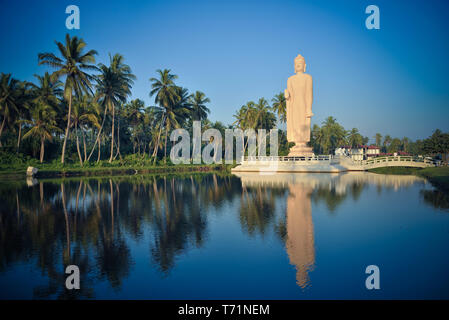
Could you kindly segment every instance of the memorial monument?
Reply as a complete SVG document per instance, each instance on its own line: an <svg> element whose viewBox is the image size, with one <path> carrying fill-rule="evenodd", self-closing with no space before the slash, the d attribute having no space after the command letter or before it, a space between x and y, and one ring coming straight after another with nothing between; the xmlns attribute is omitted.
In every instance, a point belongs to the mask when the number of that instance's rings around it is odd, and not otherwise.
<svg viewBox="0 0 449 320"><path fill-rule="evenodd" d="M284 92L286 103L287 133L287 140L296 144L290 148L288 156L284 157L272 156L266 157L254 156L243 158L241 164L231 169L232 172L326 172L335 173L347 171L349 167L341 164L340 160L329 155L314 155L312 148L307 145L310 141L311 125L313 94L313 81L311 75L305 73L306 65L304 57L299 54L294 60L294 66L295 74L287 79L287 88Z"/></svg>
<svg viewBox="0 0 449 320"><path fill-rule="evenodd" d="M305 73L306 68L305 59L299 54L294 61L294 68L296 74L288 78L287 84L287 88L284 92L287 105L286 111L287 115L287 140L290 142L294 142L296 144L290 150L288 156L313 156L314 154L311 147L308 147L307 144L310 140L311 117L313 116L312 110L313 92L313 81L311 76Z"/></svg>

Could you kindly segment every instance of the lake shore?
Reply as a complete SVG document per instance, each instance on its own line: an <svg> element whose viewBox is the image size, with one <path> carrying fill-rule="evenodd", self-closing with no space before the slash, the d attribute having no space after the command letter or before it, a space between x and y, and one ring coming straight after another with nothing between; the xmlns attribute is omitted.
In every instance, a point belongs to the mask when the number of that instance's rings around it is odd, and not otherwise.
<svg viewBox="0 0 449 320"><path fill-rule="evenodd" d="M200 172L230 172L232 165L218 164L198 164L176 165L169 164L169 165L140 166L136 165L116 165L94 166L82 167L75 165L66 165L63 167L54 167L47 165L43 165L37 166L39 172L34 176L38 178L67 177L76 176L101 176L122 175L153 174ZM5 178L13 176L26 177L26 167L23 168L3 168L0 171L0 178Z"/></svg>

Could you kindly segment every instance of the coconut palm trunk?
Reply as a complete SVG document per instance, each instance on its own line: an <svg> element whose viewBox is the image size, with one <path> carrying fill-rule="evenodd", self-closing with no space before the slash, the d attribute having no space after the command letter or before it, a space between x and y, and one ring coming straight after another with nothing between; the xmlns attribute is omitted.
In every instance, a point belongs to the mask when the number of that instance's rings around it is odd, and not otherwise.
<svg viewBox="0 0 449 320"><path fill-rule="evenodd" d="M97 163L99 163L101 154L101 137L100 140L98 144L98 152Z"/></svg>
<svg viewBox="0 0 449 320"><path fill-rule="evenodd" d="M113 159L114 144L114 140L115 122L115 106L113 102L112 105L112 121L111 138L111 150L110 154L109 163L111 163Z"/></svg>
<svg viewBox="0 0 449 320"><path fill-rule="evenodd" d="M164 155L164 164L166 164L167 150L167 139L169 126L169 122L167 120L166 123L165 134L165 138Z"/></svg>
<svg viewBox="0 0 449 320"><path fill-rule="evenodd" d="M120 151L120 116L117 121L117 154L119 155L120 159L121 161L122 159L122 157ZM118 155L114 156L117 157L117 156Z"/></svg>
<svg viewBox="0 0 449 320"><path fill-rule="evenodd" d="M100 147L100 136L102 132L106 118L107 112L107 108L105 108L105 113L103 118L102 123L99 130L93 147L87 159L87 161L89 161L94 151L97 144L99 145L99 149Z"/></svg>
<svg viewBox="0 0 449 320"><path fill-rule="evenodd" d="M78 125L76 122L75 127L76 143L77 150L79 158L80 164L82 166L83 166L83 162L82 157L80 150L79 140L78 131Z"/></svg>
<svg viewBox="0 0 449 320"><path fill-rule="evenodd" d="M6 116L4 116L3 119L2 123L0 127L0 147L2 147L1 138L5 125L6 121Z"/></svg>
<svg viewBox="0 0 449 320"><path fill-rule="evenodd" d="M19 130L18 134L17 147L16 153L18 153L20 148L21 135L22 131L22 125L23 124L19 123Z"/></svg>
<svg viewBox="0 0 449 320"><path fill-rule="evenodd" d="M67 141L69 133L70 124L71 116L72 98L72 90L70 87L69 98L69 106L67 120L67 126L65 132L64 140L62 150L61 163L64 164L65 160L65 153Z"/></svg>
<svg viewBox="0 0 449 320"><path fill-rule="evenodd" d="M82 133L83 139L83 144L84 158L84 162L87 161L87 153L86 142L84 130L81 129L83 128L80 128Z"/></svg>
<svg viewBox="0 0 449 320"><path fill-rule="evenodd" d="M153 154L154 158L154 162L153 163L157 162L156 161L158 148L159 146L160 137L162 132L162 124L164 123L165 119L165 117L163 117L161 123L159 132L156 144L154 150Z"/></svg>
<svg viewBox="0 0 449 320"><path fill-rule="evenodd" d="M44 157L44 145L45 139L43 134L41 137L41 142L40 157L40 163L43 163Z"/></svg>

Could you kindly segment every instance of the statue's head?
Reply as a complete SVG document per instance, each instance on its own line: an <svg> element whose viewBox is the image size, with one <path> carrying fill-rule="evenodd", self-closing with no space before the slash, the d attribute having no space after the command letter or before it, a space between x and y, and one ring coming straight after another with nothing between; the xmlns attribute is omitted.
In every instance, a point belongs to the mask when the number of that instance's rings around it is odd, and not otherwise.
<svg viewBox="0 0 449 320"><path fill-rule="evenodd" d="M301 72L299 73L301 73L305 72L306 66L304 57L299 54L295 59L294 61L295 69L295 73Z"/></svg>

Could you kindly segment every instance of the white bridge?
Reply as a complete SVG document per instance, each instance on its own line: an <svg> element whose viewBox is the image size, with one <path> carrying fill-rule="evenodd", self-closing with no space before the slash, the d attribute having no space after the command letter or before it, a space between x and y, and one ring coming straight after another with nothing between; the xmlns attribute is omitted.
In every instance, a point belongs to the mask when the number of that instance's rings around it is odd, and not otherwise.
<svg viewBox="0 0 449 320"><path fill-rule="evenodd" d="M416 167L421 168L438 166L439 162L429 157L400 156L386 156L384 157L376 157L365 160L353 161L354 165L362 167L365 170L384 167Z"/></svg>
<svg viewBox="0 0 449 320"><path fill-rule="evenodd" d="M349 157L326 155L319 155L315 156L294 157L282 156L244 156L240 165L232 169L233 172L333 172L356 171L365 171L371 169L385 167L416 167L421 168L437 166L439 163L431 158L427 157L401 156L395 156L375 157L365 160L354 160Z"/></svg>

